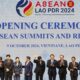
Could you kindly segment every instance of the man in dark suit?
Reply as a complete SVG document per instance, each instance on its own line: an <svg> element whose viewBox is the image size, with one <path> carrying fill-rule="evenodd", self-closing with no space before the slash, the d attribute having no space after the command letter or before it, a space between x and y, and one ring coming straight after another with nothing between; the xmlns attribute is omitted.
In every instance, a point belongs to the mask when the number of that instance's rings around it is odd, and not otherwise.
<svg viewBox="0 0 80 80"><path fill-rule="evenodd" d="M4 62L2 61L2 57L0 57L0 76L1 80L4 80Z"/></svg>
<svg viewBox="0 0 80 80"><path fill-rule="evenodd" d="M5 80L12 80L13 70L14 67L13 66L14 64L12 59L11 58L10 54L6 55L6 60L4 62L5 76Z"/></svg>
<svg viewBox="0 0 80 80"><path fill-rule="evenodd" d="M78 71L79 65L76 61L76 58L74 56L70 59L72 59L72 62L69 63L69 68L68 68L70 72L71 80L77 80L78 76Z"/></svg>
<svg viewBox="0 0 80 80"><path fill-rule="evenodd" d="M35 71L36 76L36 80L43 80L43 76L45 71L45 62L43 61L41 56L39 56L38 59L34 59L34 63L36 63L36 67L34 73Z"/></svg>
<svg viewBox="0 0 80 80"><path fill-rule="evenodd" d="M59 76L60 80L66 80L67 69L68 65L66 60L64 60L64 55L60 55L60 60L58 62Z"/></svg>
<svg viewBox="0 0 80 80"><path fill-rule="evenodd" d="M79 76L80 74L80 61L79 63Z"/></svg>
<svg viewBox="0 0 80 80"><path fill-rule="evenodd" d="M25 80L32 80L32 75L33 63L31 61L29 56L26 57L25 67L24 65L25 71Z"/></svg>
<svg viewBox="0 0 80 80"><path fill-rule="evenodd" d="M50 60L47 61L47 65L48 69L49 80L56 80L56 76L57 72L56 73L57 64L57 60L56 62L54 54L51 54L50 56Z"/></svg>
<svg viewBox="0 0 80 80"><path fill-rule="evenodd" d="M19 57L17 57L15 58L14 67L14 80L20 80L20 76L22 73L22 64Z"/></svg>

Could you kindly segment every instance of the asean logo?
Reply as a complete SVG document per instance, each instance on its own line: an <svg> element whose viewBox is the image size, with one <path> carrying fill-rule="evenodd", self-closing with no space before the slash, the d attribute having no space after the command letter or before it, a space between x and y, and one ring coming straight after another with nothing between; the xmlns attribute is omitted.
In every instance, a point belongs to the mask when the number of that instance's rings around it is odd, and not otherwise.
<svg viewBox="0 0 80 80"><path fill-rule="evenodd" d="M19 16L23 17L26 16L30 16L33 12L33 6L32 1L28 0L21 0L17 3L16 8L16 12L17 12Z"/></svg>

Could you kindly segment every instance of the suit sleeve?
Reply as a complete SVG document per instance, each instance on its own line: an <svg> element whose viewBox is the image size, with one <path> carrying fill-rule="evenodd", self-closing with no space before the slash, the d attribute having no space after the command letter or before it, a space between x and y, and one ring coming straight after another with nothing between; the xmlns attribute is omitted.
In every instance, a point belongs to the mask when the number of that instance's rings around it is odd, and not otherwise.
<svg viewBox="0 0 80 80"><path fill-rule="evenodd" d="M43 66L44 64L43 68L43 72L45 72L45 62L43 60Z"/></svg>
<svg viewBox="0 0 80 80"><path fill-rule="evenodd" d="M71 61L69 64L68 70L70 71L71 67Z"/></svg>
<svg viewBox="0 0 80 80"><path fill-rule="evenodd" d="M79 70L79 64L77 62L77 70Z"/></svg>
<svg viewBox="0 0 80 80"><path fill-rule="evenodd" d="M38 63L38 60L34 59L34 63Z"/></svg>
<svg viewBox="0 0 80 80"><path fill-rule="evenodd" d="M48 68L52 66L50 66L50 61L48 59L47 64L47 66Z"/></svg>
<svg viewBox="0 0 80 80"><path fill-rule="evenodd" d="M20 74L22 74L22 63L20 63Z"/></svg>
<svg viewBox="0 0 80 80"><path fill-rule="evenodd" d="M80 75L80 61L79 64L79 68L78 66L79 72Z"/></svg>
<svg viewBox="0 0 80 80"><path fill-rule="evenodd" d="M68 66L68 64L66 60L63 66L65 68L69 67Z"/></svg>
<svg viewBox="0 0 80 80"><path fill-rule="evenodd" d="M32 73L33 65L33 63L30 63L30 68L29 73Z"/></svg>

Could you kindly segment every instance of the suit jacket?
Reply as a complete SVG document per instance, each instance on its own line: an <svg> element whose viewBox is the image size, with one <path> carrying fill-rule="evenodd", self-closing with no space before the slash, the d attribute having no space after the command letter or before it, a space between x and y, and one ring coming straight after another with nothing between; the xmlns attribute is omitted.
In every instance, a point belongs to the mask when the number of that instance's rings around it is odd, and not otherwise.
<svg viewBox="0 0 80 80"><path fill-rule="evenodd" d="M71 61L69 64L68 70L69 69L71 77L72 76L76 76L74 77L78 76L78 73L79 65L76 61L75 64L76 70L74 67ZM73 71L70 70L73 69Z"/></svg>
<svg viewBox="0 0 80 80"><path fill-rule="evenodd" d="M14 64L12 58L9 63L8 60L5 60L4 62L4 66L5 74L8 73L9 74L12 75L13 73ZM7 69L9 69L9 71L7 73L6 68Z"/></svg>
<svg viewBox="0 0 80 80"><path fill-rule="evenodd" d="M56 60L53 61L53 65L55 66L51 66L51 60L48 60L47 63L48 70L48 74L56 74L57 62Z"/></svg>
<svg viewBox="0 0 80 80"><path fill-rule="evenodd" d="M17 67L17 63L15 61L14 66L14 72L17 76L18 75L22 73L22 64L23 63L19 62Z"/></svg>
<svg viewBox="0 0 80 80"><path fill-rule="evenodd" d="M24 65L25 71L25 75L29 76L33 75L32 74L33 64L31 61L27 64L25 61L25 67ZM28 74L29 74L30 75L28 75Z"/></svg>
<svg viewBox="0 0 80 80"><path fill-rule="evenodd" d="M0 67L0 74L4 74L4 62L2 60L1 64L2 63Z"/></svg>
<svg viewBox="0 0 80 80"><path fill-rule="evenodd" d="M58 63L59 74L67 74L67 69L68 65L66 60L65 59L61 65L61 60L59 60Z"/></svg>
<svg viewBox="0 0 80 80"><path fill-rule="evenodd" d="M80 74L80 61L79 63L79 76Z"/></svg>
<svg viewBox="0 0 80 80"><path fill-rule="evenodd" d="M39 60L34 60L34 63L36 63L36 67L34 72L37 74L44 74L45 70L45 63L42 59L41 63L41 65Z"/></svg>
<svg viewBox="0 0 80 80"><path fill-rule="evenodd" d="M80 61L79 63L79 71L80 69Z"/></svg>

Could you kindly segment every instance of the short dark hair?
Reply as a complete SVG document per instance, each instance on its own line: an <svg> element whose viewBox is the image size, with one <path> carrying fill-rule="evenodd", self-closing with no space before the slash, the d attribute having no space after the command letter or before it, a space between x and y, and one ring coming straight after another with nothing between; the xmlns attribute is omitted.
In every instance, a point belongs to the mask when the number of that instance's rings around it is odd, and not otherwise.
<svg viewBox="0 0 80 80"><path fill-rule="evenodd" d="M64 57L64 55L63 54L59 55Z"/></svg>
<svg viewBox="0 0 80 80"><path fill-rule="evenodd" d="M6 57L11 57L11 55L9 54L7 54Z"/></svg>
<svg viewBox="0 0 80 80"><path fill-rule="evenodd" d="M38 60L42 59L42 57L40 56L38 56Z"/></svg>
<svg viewBox="0 0 80 80"><path fill-rule="evenodd" d="M25 57L30 60L32 58L29 56Z"/></svg>
<svg viewBox="0 0 80 80"><path fill-rule="evenodd" d="M17 59L19 59L19 57L14 58Z"/></svg>
<svg viewBox="0 0 80 80"><path fill-rule="evenodd" d="M54 54L50 54L50 58L52 56L56 56Z"/></svg>
<svg viewBox="0 0 80 80"><path fill-rule="evenodd" d="M74 57L73 55L72 58L76 59L75 55Z"/></svg>

